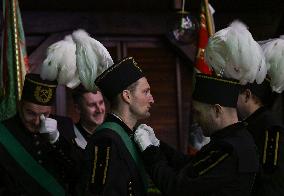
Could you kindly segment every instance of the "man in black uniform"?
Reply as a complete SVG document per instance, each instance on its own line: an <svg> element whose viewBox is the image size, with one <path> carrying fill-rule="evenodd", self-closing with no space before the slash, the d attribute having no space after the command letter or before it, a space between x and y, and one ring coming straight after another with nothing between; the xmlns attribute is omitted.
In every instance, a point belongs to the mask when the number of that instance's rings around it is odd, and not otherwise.
<svg viewBox="0 0 284 196"><path fill-rule="evenodd" d="M146 184L147 186L145 171L141 161L134 142L131 137L137 120L147 118L150 116L149 110L154 102L153 98L150 92L150 87L140 68L132 57L128 57L115 64L102 73L96 80L95 83L110 103L110 111L104 123L97 128L86 148L87 158L87 166L86 171L88 182L88 189L93 195L116 196L121 196L132 195L139 196L146 195Z"/></svg>
<svg viewBox="0 0 284 196"><path fill-rule="evenodd" d="M74 130L76 135L76 139L75 139L77 144L80 148L84 149L92 135L95 131L98 126L103 123L105 116L106 107L105 104L104 99L100 91L96 91L92 92L87 90L83 85L79 85L77 88L72 91L73 101L74 99L74 105L75 111L79 114L80 118L78 122L75 125Z"/></svg>
<svg viewBox="0 0 284 196"><path fill-rule="evenodd" d="M229 79L197 74L195 89L193 95L194 118L199 123L202 128L204 135L211 137L211 141L206 145L193 157L189 157L177 152L157 139L150 127L143 125L139 126L135 133L134 138L142 152L145 166L153 181L162 192L163 194L171 196L176 195L182 196L185 195L226 195L230 196L237 195L250 195L256 173L258 170L258 162L256 148L252 137L245 127L245 123L238 122L236 108L239 86L237 82Z"/></svg>
<svg viewBox="0 0 284 196"><path fill-rule="evenodd" d="M19 111L15 116L0 123L0 171L1 175L0 180L0 195L29 195L40 196L49 195L73 195L78 173L77 166L78 155L76 149L73 148L75 135L74 134L72 121L68 118L51 115L52 107L55 97L55 93L57 85L56 82L42 80L38 74L27 74L25 80L22 97L19 106Z"/></svg>
<svg viewBox="0 0 284 196"><path fill-rule="evenodd" d="M283 157L284 149L284 127L280 118L271 111L271 105L273 105L276 93L271 90L271 83L274 90L279 89L283 89L283 84L280 82L275 82L277 77L284 77L280 75L284 67L284 58L282 54L282 65L270 65L270 70L268 70L271 74L271 79L266 79L260 84L253 83L243 86L238 99L238 106L237 108L241 117L248 123L248 129L254 138L259 152L261 169L257 176L255 185L253 191L253 195L257 196L278 195L284 195L284 155ZM264 47L276 46L278 47L265 52L266 56L266 60L268 64L271 63L281 62L281 59L276 60L273 53L281 53L281 50L284 51L284 40L275 40L270 43L267 43ZM275 66L279 67L275 70L272 70ZM282 49L280 47L282 42ZM281 94L281 91L277 92ZM279 85L281 86L274 86Z"/></svg>

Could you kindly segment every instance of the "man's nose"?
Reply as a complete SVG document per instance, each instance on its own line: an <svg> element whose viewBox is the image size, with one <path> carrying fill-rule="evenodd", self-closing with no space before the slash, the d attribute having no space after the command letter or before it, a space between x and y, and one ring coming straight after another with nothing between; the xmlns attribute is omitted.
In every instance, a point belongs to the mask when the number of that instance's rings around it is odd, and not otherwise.
<svg viewBox="0 0 284 196"><path fill-rule="evenodd" d="M103 107L97 104L95 107L96 107L96 111L97 113L101 113L103 111Z"/></svg>
<svg viewBox="0 0 284 196"><path fill-rule="evenodd" d="M149 101L152 105L154 103L154 99L151 93L150 97L150 101Z"/></svg>
<svg viewBox="0 0 284 196"><path fill-rule="evenodd" d="M38 115L34 117L33 121L36 126L38 126L40 123L40 116Z"/></svg>

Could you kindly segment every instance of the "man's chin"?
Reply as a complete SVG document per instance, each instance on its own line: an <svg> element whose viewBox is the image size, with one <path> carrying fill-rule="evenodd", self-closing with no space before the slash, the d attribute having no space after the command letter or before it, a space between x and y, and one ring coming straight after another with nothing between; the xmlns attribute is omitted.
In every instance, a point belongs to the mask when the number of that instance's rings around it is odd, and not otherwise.
<svg viewBox="0 0 284 196"><path fill-rule="evenodd" d="M149 118L151 114L149 113L151 112L148 112L140 116L139 121L141 118L141 120Z"/></svg>

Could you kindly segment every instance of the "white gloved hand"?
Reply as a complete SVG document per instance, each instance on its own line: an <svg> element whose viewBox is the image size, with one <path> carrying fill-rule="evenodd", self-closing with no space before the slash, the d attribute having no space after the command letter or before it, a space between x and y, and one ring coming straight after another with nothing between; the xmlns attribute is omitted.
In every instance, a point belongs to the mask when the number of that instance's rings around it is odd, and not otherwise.
<svg viewBox="0 0 284 196"><path fill-rule="evenodd" d="M152 141L151 143L150 138L148 132L145 130L140 128L139 130L139 128L135 131L134 136L134 140L138 145L141 151L143 152L148 146L152 145Z"/></svg>
<svg viewBox="0 0 284 196"><path fill-rule="evenodd" d="M138 129L142 129L146 130L149 134L150 139L151 143L155 146L159 146L160 144L160 140L156 139L158 138L156 137L154 132L152 128L149 126L145 124L140 124L138 127Z"/></svg>
<svg viewBox="0 0 284 196"><path fill-rule="evenodd" d="M57 129L57 122L56 120L51 118L46 118L42 113L40 117L41 122L41 126L39 130L39 133L44 134L46 134L48 139L51 144L55 143L58 140L59 136L59 131Z"/></svg>

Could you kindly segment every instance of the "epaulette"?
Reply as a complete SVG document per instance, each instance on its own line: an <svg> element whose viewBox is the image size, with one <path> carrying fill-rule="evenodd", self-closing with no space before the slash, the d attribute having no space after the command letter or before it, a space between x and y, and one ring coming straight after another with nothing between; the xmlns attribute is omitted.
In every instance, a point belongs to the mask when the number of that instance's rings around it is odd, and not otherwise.
<svg viewBox="0 0 284 196"><path fill-rule="evenodd" d="M105 142L102 144L94 145L93 153L92 173L90 181L90 190L95 193L101 193L101 191L102 191L107 179L107 175L110 161L111 151L111 142Z"/></svg>
<svg viewBox="0 0 284 196"><path fill-rule="evenodd" d="M263 150L263 155L262 160L263 168L270 171L274 170L277 166L278 162L279 148L279 144L280 132L283 130L280 130L276 127L274 127L270 129L266 129L264 133L265 135L264 145Z"/></svg>
<svg viewBox="0 0 284 196"><path fill-rule="evenodd" d="M190 176L193 177L197 177L203 175L215 167L223 161L230 156L232 150L231 146L227 145L223 146L224 145L218 145L211 148L209 148L205 151L200 151L200 153L197 153L197 154L192 163L191 167Z"/></svg>

